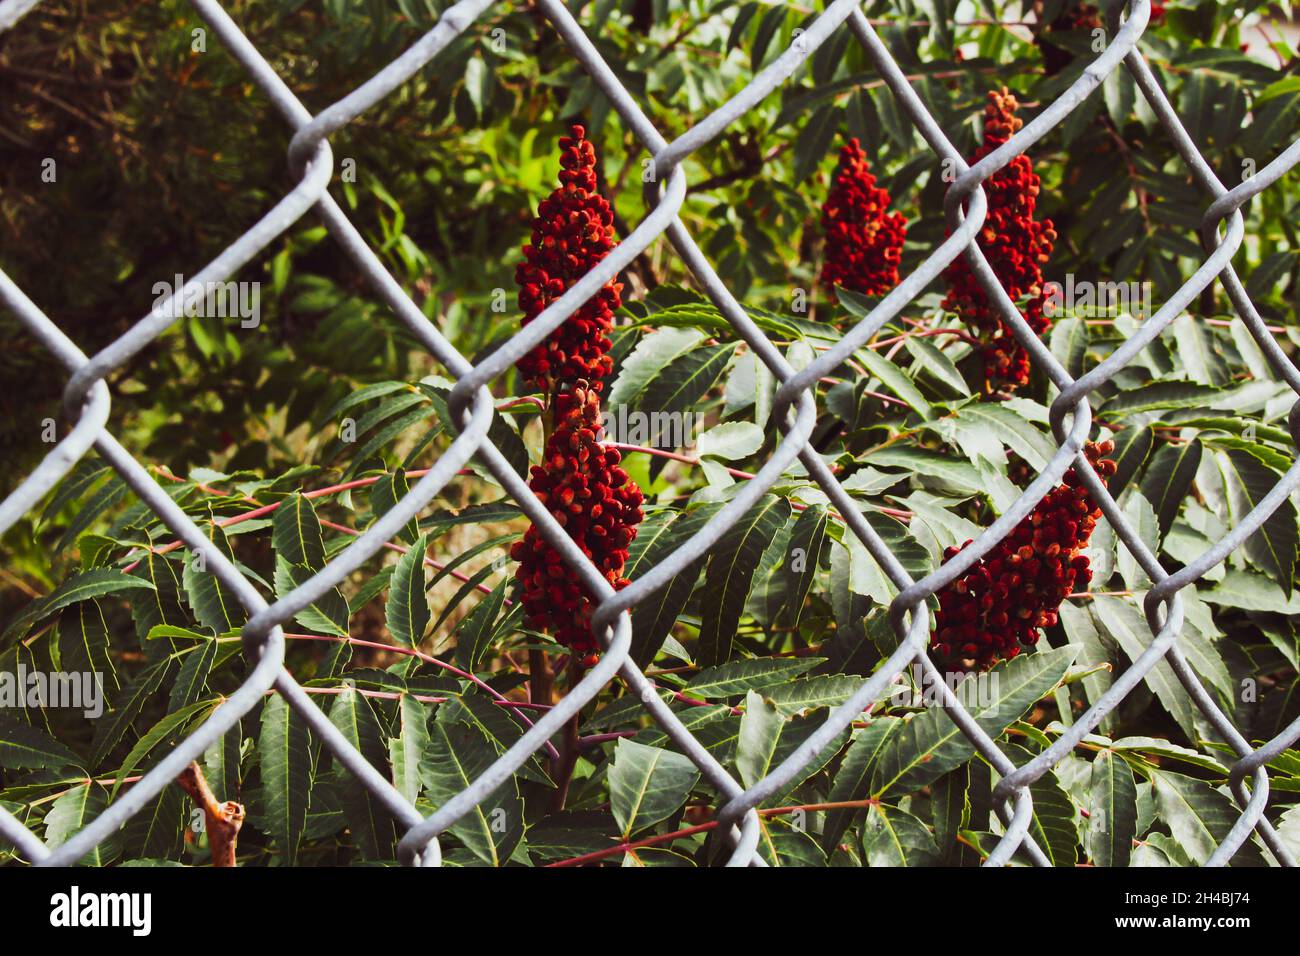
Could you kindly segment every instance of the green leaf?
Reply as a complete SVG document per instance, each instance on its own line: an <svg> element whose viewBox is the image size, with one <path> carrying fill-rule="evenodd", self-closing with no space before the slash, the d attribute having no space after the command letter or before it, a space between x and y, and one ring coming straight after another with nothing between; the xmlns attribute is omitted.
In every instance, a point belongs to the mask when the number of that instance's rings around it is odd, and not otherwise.
<svg viewBox="0 0 1300 956"><path fill-rule="evenodd" d="M179 851L189 800L179 786L167 786L125 825L122 840L126 854L131 857L164 860L175 856Z"/></svg>
<svg viewBox="0 0 1300 956"><path fill-rule="evenodd" d="M373 519L377 520L389 511L403 498L409 493L409 487L404 469L399 468L381 476L371 489L370 500ZM398 533L398 537L409 544L414 545L419 535L418 520L414 516Z"/></svg>
<svg viewBox="0 0 1300 956"><path fill-rule="evenodd" d="M262 710L258 749L265 819L271 836L279 847L286 865L294 865L306 823L311 794L313 772L310 734L305 720L296 714L279 694L267 698Z"/></svg>
<svg viewBox="0 0 1300 956"><path fill-rule="evenodd" d="M325 566L325 553L320 522L311 501L296 491L282 501L274 514L272 541L275 553L289 565L299 565L316 572Z"/></svg>
<svg viewBox="0 0 1300 956"><path fill-rule="evenodd" d="M713 456L729 460L739 460L754 454L762 445L764 436L761 428L752 422L734 421L717 425L701 434L696 441L695 452L697 457Z"/></svg>
<svg viewBox="0 0 1300 956"><path fill-rule="evenodd" d="M903 446L897 447L891 446L867 454L860 460L878 466L895 467L943 480L967 491L983 491L985 484L984 478L976 468L968 462L951 455L920 448Z"/></svg>
<svg viewBox="0 0 1300 956"><path fill-rule="evenodd" d="M871 804L861 830L863 852L869 866L913 867L938 865L940 854L930 830L916 817L889 804Z"/></svg>
<svg viewBox="0 0 1300 956"><path fill-rule="evenodd" d="M142 556L139 565L132 573L150 582L153 587L146 591L133 593L130 598L132 610L138 636L144 639L153 628L162 625L184 627L190 623L190 617L182 603L181 581L177 571L177 562L150 550Z"/></svg>
<svg viewBox="0 0 1300 956"><path fill-rule="evenodd" d="M1012 449L1035 469L1043 470L1057 449L1049 437L1018 413L998 402L978 402L965 405L956 413L955 422L985 432Z"/></svg>
<svg viewBox="0 0 1300 956"><path fill-rule="evenodd" d="M691 350L661 370L660 374L653 378L637 398L636 405L638 410L655 413L678 413L691 410L719 378L727 366L736 348L735 342Z"/></svg>
<svg viewBox="0 0 1300 956"><path fill-rule="evenodd" d="M1193 481L1202 456L1203 447L1199 439L1177 444L1166 444L1160 448L1148 467L1141 483L1142 493L1154 508L1158 522L1161 540L1167 534L1175 519Z"/></svg>
<svg viewBox="0 0 1300 956"><path fill-rule="evenodd" d="M1154 430L1150 427L1145 425L1126 428L1117 433L1114 438L1115 448L1110 458L1116 463L1116 473L1108 480L1108 490L1116 499L1145 461L1154 443Z"/></svg>
<svg viewBox="0 0 1300 956"><path fill-rule="evenodd" d="M871 784L872 796L880 798L888 794L902 794L914 792L970 759L975 753L974 746L957 727L942 708L932 707L906 721L881 750ZM985 687L970 683L979 679L980 675L970 675L954 690L959 699L967 702L967 709L980 727L995 738L1059 683L1068 670L1078 651L1077 646L1068 646L1019 656L999 664L986 675Z"/></svg>
<svg viewBox="0 0 1300 956"><path fill-rule="evenodd" d="M504 579L495 586L490 594L485 596L462 621L457 632L456 659L466 671L474 671L490 645L495 632L494 627L504 602L508 580Z"/></svg>
<svg viewBox="0 0 1300 956"><path fill-rule="evenodd" d="M797 624L803 607L817 574L826 536L829 513L824 505L811 505L804 510L795 521L789 540L788 557L782 564L780 573L786 578L787 584L784 605L791 623Z"/></svg>
<svg viewBox="0 0 1300 956"><path fill-rule="evenodd" d="M349 608L346 600L337 588L330 588L320 597L295 615L294 620L311 631L343 637L348 637ZM276 562L275 583L277 595L283 597L309 580L316 572L304 565L288 565L281 556L277 555Z"/></svg>
<svg viewBox="0 0 1300 956"><path fill-rule="evenodd" d="M706 602L703 610L697 656L703 666L719 664L730 659L734 637L747 599L755 571L768 544L784 525L791 511L787 499L769 495L760 500L734 525L726 532L710 554L705 574L705 588L714 597Z"/></svg>
<svg viewBox="0 0 1300 956"><path fill-rule="evenodd" d="M970 396L970 389L954 363L943 351L927 339L913 336L905 340L907 349L913 356L919 367L932 375L935 379L960 396Z"/></svg>
<svg viewBox="0 0 1300 956"><path fill-rule="evenodd" d="M214 640L203 642L186 653L169 697L169 710L174 711L188 706L201 698L208 679L217 660L220 645Z"/></svg>
<svg viewBox="0 0 1300 956"><path fill-rule="evenodd" d="M701 558L679 573L666 585L638 604L632 611L633 635L630 653L633 660L643 667L655 657L693 591L705 558ZM656 566L700 529L723 505L711 503L683 514L671 511L663 511L652 514L643 522L629 548L629 556L624 568L624 577L634 580Z"/></svg>
<svg viewBox="0 0 1300 956"><path fill-rule="evenodd" d="M1099 754L1092 764L1090 787L1090 815L1087 826L1087 848L1089 856L1095 865L1109 867L1125 867L1129 865L1133 841L1137 828L1137 790L1131 768L1126 760L1107 750Z"/></svg>
<svg viewBox="0 0 1300 956"><path fill-rule="evenodd" d="M1108 419L1117 420L1136 413L1160 409L1200 407L1212 404L1215 398L1221 394L1220 388L1188 382L1166 381L1149 383L1140 387L1119 393L1107 401L1099 414Z"/></svg>
<svg viewBox="0 0 1300 956"><path fill-rule="evenodd" d="M394 858L395 831L391 815L366 786L355 780L341 763L336 768L336 784L342 797L345 818L354 841L364 857L373 860L389 860ZM336 697L329 714L330 720L348 742L384 777L391 776L387 761L388 752L383 740L379 724L369 701L351 686Z"/></svg>
<svg viewBox="0 0 1300 956"><path fill-rule="evenodd" d="M30 603L11 622L0 639L7 640L25 635L32 624L67 606L104 595L134 588L149 589L153 587L152 583L134 575L129 575L117 570L103 568L79 573L70 578L49 594Z"/></svg>
<svg viewBox="0 0 1300 956"><path fill-rule="evenodd" d="M478 727L466 724L435 721L431 729L429 747L421 764L421 775L431 801L439 807L473 783L497 758L496 750ZM504 866L524 832L523 807L516 779L512 776L490 795L461 817L449 830L475 855L492 866Z"/></svg>
<svg viewBox="0 0 1300 956"><path fill-rule="evenodd" d="M682 328L665 328L642 336L632 351L624 360L609 394L608 401L609 407L616 408L621 405L634 405L639 396L652 381L659 376L662 370L693 350L705 336L698 329Z"/></svg>
<svg viewBox="0 0 1300 956"><path fill-rule="evenodd" d="M834 777L828 801L838 803L863 800L869 796L871 777L881 751L905 723L898 717L883 716L875 718L864 728L854 731L852 740ZM848 808L838 808L828 812L823 830L822 847L828 853L833 852L852 821L862 811Z"/></svg>
<svg viewBox="0 0 1300 956"><path fill-rule="evenodd" d="M148 697L154 693L172 670L173 663L170 658L164 658L138 675L123 689L110 712L98 723L92 747L91 768L98 767L119 742L141 711Z"/></svg>
<svg viewBox="0 0 1300 956"><path fill-rule="evenodd" d="M82 766L82 760L75 753L40 729L7 717L0 717L0 767L12 770L25 769L43 769L56 770L66 767Z"/></svg>
<svg viewBox="0 0 1300 956"><path fill-rule="evenodd" d="M77 786L59 796L53 803L45 817L45 840L52 849L58 848L106 809L109 801L107 791L96 783ZM108 839L97 844L75 865L84 866L105 866L117 855L119 836L115 834Z"/></svg>
<svg viewBox="0 0 1300 956"><path fill-rule="evenodd" d="M1071 376L1077 379L1083 374L1085 357L1089 340L1088 330L1084 319L1076 317L1066 317L1052 324L1050 336L1050 350Z"/></svg>
<svg viewBox="0 0 1300 956"><path fill-rule="evenodd" d="M764 696L775 705L784 716L792 716L805 713L816 708L837 706L847 700L861 687L863 680L860 676L848 674L827 674L790 681L768 689Z"/></svg>
<svg viewBox="0 0 1300 956"><path fill-rule="evenodd" d="M745 710L740 722L735 762L743 783L747 788L753 786L769 772L786 719L774 705L753 690L746 695Z"/></svg>
<svg viewBox="0 0 1300 956"><path fill-rule="evenodd" d="M624 838L668 818L681 807L700 778L700 772L687 757L667 750L643 745L628 739L621 739L617 742L613 761L609 770L609 783L612 812Z"/></svg>
<svg viewBox="0 0 1300 956"><path fill-rule="evenodd" d="M162 744L167 743L169 751L184 733L183 729L199 714L215 709L218 702L209 700L194 703L166 715L140 737L120 766L112 791L115 799L124 779L135 774L136 770L142 767L146 758Z"/></svg>
<svg viewBox="0 0 1300 956"><path fill-rule="evenodd" d="M96 600L87 600L71 605L60 616L58 628L60 665L61 669L68 672L93 673L103 680L104 688L115 691L119 685L115 668L110 655L107 627L102 610Z"/></svg>
<svg viewBox="0 0 1300 956"><path fill-rule="evenodd" d="M723 699L783 684L820 663L824 662L824 658L799 657L737 660L701 670L687 685L686 690L690 696L703 699Z"/></svg>
<svg viewBox="0 0 1300 956"><path fill-rule="evenodd" d="M246 622L247 616L236 595L223 584L214 572L208 568L206 559L200 561L194 553L186 551L181 582L198 622L218 635L239 629ZM233 552L223 531L213 520L207 524L207 533L213 547L234 564Z"/></svg>
<svg viewBox="0 0 1300 956"><path fill-rule="evenodd" d="M389 749L395 786L413 805L421 792L420 762L430 745L429 726L429 709L425 704L408 694L402 694L398 714L400 724L398 736L389 740Z"/></svg>
<svg viewBox="0 0 1300 956"><path fill-rule="evenodd" d="M1298 546L1297 515L1296 509L1289 499L1285 499L1246 542L1244 548L1247 557L1279 584L1288 598L1291 593ZM1259 462L1257 458L1242 450L1217 451L1214 456L1226 487L1229 513L1226 517L1231 525L1237 526L1280 480L1279 475Z"/></svg>
<svg viewBox="0 0 1300 956"><path fill-rule="evenodd" d="M425 589L424 559L430 542L430 535L422 535L396 563L390 582L390 589L385 609L386 623L390 634L401 644L407 647L413 647L419 644L431 619L431 614Z"/></svg>
<svg viewBox="0 0 1300 956"><path fill-rule="evenodd" d="M929 418L931 411L930 405L920 390L903 369L873 349L864 348L856 351L854 355L866 368L871 375L879 379L884 386L924 418Z"/></svg>
<svg viewBox="0 0 1300 956"><path fill-rule="evenodd" d="M1204 865L1240 817L1240 811L1229 798L1205 781L1156 768L1151 774L1157 817L1166 824L1178 845L1197 866ZM1247 841L1233 858L1233 864L1240 865L1259 860L1258 851Z"/></svg>
<svg viewBox="0 0 1300 956"><path fill-rule="evenodd" d="M1093 610L1099 623L1133 662L1141 655L1152 639L1145 616L1135 603L1127 599L1097 594L1093 601ZM1145 682L1157 696L1166 710L1190 738L1196 739L1193 704L1167 661L1162 658L1146 675Z"/></svg>

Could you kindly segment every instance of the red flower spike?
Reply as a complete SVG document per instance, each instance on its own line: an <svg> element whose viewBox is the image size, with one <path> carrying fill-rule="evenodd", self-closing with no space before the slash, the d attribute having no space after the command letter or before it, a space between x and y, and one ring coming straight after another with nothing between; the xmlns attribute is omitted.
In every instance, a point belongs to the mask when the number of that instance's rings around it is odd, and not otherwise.
<svg viewBox="0 0 1300 956"><path fill-rule="evenodd" d="M1036 644L1040 629L1057 624L1060 605L1069 594L1086 589L1092 577L1088 558L1084 553L1101 512L1081 485L1074 467L1064 475L1063 483L1049 493L1017 527L973 567L938 593L939 606L929 652L939 668L949 671L985 670L1000 660L1014 658L1024 647ZM1114 451L1113 441L1086 444L1084 453L1103 482L1115 473L1116 464L1105 457ZM949 547L944 560L951 559L972 542L968 541L960 547Z"/></svg>
<svg viewBox="0 0 1300 956"><path fill-rule="evenodd" d="M548 441L541 465L532 466L529 487L613 587L620 589L630 583L621 575L641 517L642 491L619 465L621 457L618 450L604 447L598 390L579 380L571 391L558 394L555 410L557 427ZM585 660L600 649L591 631L592 600L576 575L534 526L512 548L511 557L519 563L515 576L521 587L525 620L529 627L546 630Z"/></svg>
<svg viewBox="0 0 1300 956"><path fill-rule="evenodd" d="M891 199L887 190L878 187L858 139L854 138L841 148L840 159L821 217L821 225L825 238L824 263L820 280L828 287L840 286L867 295L884 295L899 282L898 272L907 220L901 213L886 213Z"/></svg>
<svg viewBox="0 0 1300 956"><path fill-rule="evenodd" d="M1050 220L1034 221L1040 182L1028 157L1021 154L983 183L988 200L988 212L978 242L997 278L1013 301L1028 300L1022 315L1035 333L1041 334L1050 323L1044 313L1043 266L1050 258L1057 235ZM1029 359L979 285L963 256L954 261L943 273L950 287L942 307L959 314L981 337L988 391L1025 385L1029 377ZM1023 124L1015 114L1019 103L1005 88L990 92L984 115L984 142L971 159L972 165L1006 142Z"/></svg>
<svg viewBox="0 0 1300 956"><path fill-rule="evenodd" d="M596 153L582 126L573 125L570 137L561 138L560 186L539 206L529 243L523 247L525 261L517 267L518 303L523 312L526 325L602 260L615 245L612 208L596 191ZM591 381L591 388L599 392L601 379L612 370L610 331L614 312L621 304L622 284L611 280L517 364L525 381L547 393L580 380Z"/></svg>

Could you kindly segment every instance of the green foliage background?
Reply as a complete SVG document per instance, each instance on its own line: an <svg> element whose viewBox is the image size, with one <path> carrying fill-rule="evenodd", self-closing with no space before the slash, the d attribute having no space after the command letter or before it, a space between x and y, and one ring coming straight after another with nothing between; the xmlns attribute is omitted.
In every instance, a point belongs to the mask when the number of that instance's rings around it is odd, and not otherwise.
<svg viewBox="0 0 1300 956"><path fill-rule="evenodd" d="M214 37L195 53L196 16L185 3L48 2L0 40L0 266L89 353L148 313L154 283L194 273L293 186L284 159L290 133ZM186 511L208 523L278 502L276 514L212 532L271 594L351 541L337 526L361 530L444 445L442 369L420 353L310 214L237 278L262 283L261 326L186 318L111 378L114 431L137 457L178 477L167 484ZM412 81L332 139L337 162L354 161L356 180L331 187L393 274L464 355L481 356L517 329L512 276L536 206L556 182L555 142L572 120L588 126L621 236L643 217L641 150L541 16L529 6L496 6ZM242 622L178 552L137 561L141 545L172 539L92 455L43 507L4 538L0 671L81 662L109 675L113 712L97 724L52 711L6 712L0 740L0 801L51 839L72 832L112 795L86 780L138 774L237 685L245 669L233 633ZM748 785L776 764L889 652L889 582L796 469L696 568L639 617L634 652L680 711L717 757ZM904 274L944 237L941 170L846 31L839 31L787 85L685 162L689 192L681 217L730 288L797 366L834 341L869 303L830 304L816 282L821 247L816 224L838 143L857 135L909 225ZM916 576L991 520L1015 497L1005 450L1038 467L1051 449L1045 380L1010 402L981 401L966 346L953 338L910 338L902 350L866 349L819 393L818 445ZM1098 422L1124 455L1112 491L1171 571L1215 542L1291 464L1285 417L1292 401L1213 285L1193 310L1093 399ZM774 447L770 382L662 240L628 269L612 393L632 408L702 412L709 426L694 467L633 454L626 461L651 500L631 577L689 534ZM1036 838L1055 864L1202 863L1237 814L1223 785L1228 752L1164 664L1072 755L1034 786ZM870 800L859 809L768 815L763 853L785 864L976 863L998 829L987 800L994 774L938 713L883 702L769 807ZM1044 185L1039 207L1061 234L1047 277L1149 282L1157 307L1204 259L1195 233L1207 203L1126 74L1119 72L1031 153ZM401 645L456 662L500 694L519 697L528 650L560 657L555 644L520 627L504 552L525 523L484 474L450 487L404 539L470 580L421 579L417 562L390 554L294 624L303 633ZM450 863L547 863L686 826L717 798L616 685L583 718L584 749L563 811L555 811L556 769L542 757L526 765L495 801L510 825L495 829L488 807L445 838ZM448 765L482 766L521 731L484 690L414 656L308 639L291 642L289 666L396 786L427 811L459 788ZM604 0L571 8L666 139L677 137L749 81L818 11L768 3ZM1300 126L1300 77L1291 47L1241 49L1243 18L1266 4L1182 1L1147 31L1141 47L1208 161L1229 186L1285 149ZM394 829L279 702L268 703L205 759L216 790L251 807L240 855L246 863L392 860ZM1250 739L1267 739L1300 714L1295 613L1296 510L1291 502L1190 596L1184 649L1216 700ZM1076 55L1054 72L1026 21L1050 21L1065 4L925 2L863 6L956 147L973 152L986 90L1009 84L1031 114L1070 84L1090 57L1087 33L1053 33L1051 43ZM1103 692L1149 639L1139 602L1150 582L1104 526L1094 539L1095 598L1071 600L1037 651L998 669L1007 704L987 727L1022 764ZM436 2L231 2L229 12L312 111L343 97L437 22ZM1233 262L1289 353L1299 341L1295 175L1243 208L1249 238ZM0 458L5 492L40 458L40 420L57 417L63 371L1 312ZM203 844L182 844L183 800L170 791L94 863L140 858L204 861ZM1101 360L1137 325L1131 315L1059 318L1049 344L1075 375ZM1269 814L1297 848L1300 753L1276 761ZM493 434L521 466L541 447L535 405L511 405ZM607 859L646 865L704 863L714 849L698 834ZM905 317L946 328L936 283ZM313 530L314 553L287 553L286 514ZM295 493L360 478L374 484L312 501ZM786 567L793 541L811 546L812 572ZM497 384L500 405L520 396L510 378ZM345 416L356 420L357 443L338 440ZM1235 862L1267 860L1252 842Z"/></svg>

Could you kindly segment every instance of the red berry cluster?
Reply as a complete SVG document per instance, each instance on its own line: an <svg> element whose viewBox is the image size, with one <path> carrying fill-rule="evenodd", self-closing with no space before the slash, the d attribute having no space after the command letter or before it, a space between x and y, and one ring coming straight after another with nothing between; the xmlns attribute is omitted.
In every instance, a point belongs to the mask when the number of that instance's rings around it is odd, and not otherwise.
<svg viewBox="0 0 1300 956"><path fill-rule="evenodd" d="M1044 314L1043 266L1050 258L1057 235L1050 220L1035 221L1034 215L1041 184L1028 157L1020 154L983 183L989 209L978 242L997 278L1014 302L1027 299L1023 316L1034 331L1041 334L1050 322ZM1028 382L1030 366L1027 354L1001 320L962 255L944 271L950 289L942 306L957 313L982 337L986 384L989 391L1020 386ZM1006 88L990 92L984 114L984 141L970 161L977 162L1007 141L1023 124L1015 114L1019 104Z"/></svg>
<svg viewBox="0 0 1300 956"><path fill-rule="evenodd" d="M532 467L529 487L616 590L629 583L621 575L641 517L642 491L620 466L620 452L602 445L603 432L598 391L581 381L569 392L559 394L555 409L557 426L547 443L542 463ZM589 626L593 603L573 572L534 526L513 545L511 555L519 564L516 577L522 588L522 602L528 626L553 632L558 642L583 655L599 650Z"/></svg>
<svg viewBox="0 0 1300 956"><path fill-rule="evenodd" d="M867 295L884 295L896 285L907 220L901 213L887 213L890 197L886 190L875 185L876 180L857 138L852 138L842 147L838 166L821 217L821 225L826 241L821 281L828 287L840 286Z"/></svg>
<svg viewBox="0 0 1300 956"><path fill-rule="evenodd" d="M540 204L529 244L524 246L525 261L517 267L518 301L526 325L605 257L614 246L613 213L609 203L596 192L596 154L581 125L573 125L570 137L560 138L561 158L560 186ZM614 310L621 305L622 284L611 280L549 336L517 364L526 381L547 393L584 379L599 391L599 381L611 372L610 337Z"/></svg>
<svg viewBox="0 0 1300 956"><path fill-rule="evenodd" d="M1049 493L1023 521L985 557L938 594L939 604L930 652L937 665L946 670L985 670L1000 660L1014 658L1023 647L1036 644L1040 629L1057 624L1059 607L1068 594L1085 589L1092 580L1088 557L1084 553L1100 513L1081 483L1073 467L1064 476L1063 483ZM1115 463L1105 458L1114 450L1113 441L1086 444L1085 454L1103 481L1115 473ZM972 542L968 541L960 547L949 547L944 560L954 557Z"/></svg>

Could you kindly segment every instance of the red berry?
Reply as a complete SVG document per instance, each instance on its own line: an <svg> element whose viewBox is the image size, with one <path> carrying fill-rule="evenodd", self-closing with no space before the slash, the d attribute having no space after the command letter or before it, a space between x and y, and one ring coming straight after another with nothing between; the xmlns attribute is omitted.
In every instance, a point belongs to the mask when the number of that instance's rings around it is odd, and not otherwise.
<svg viewBox="0 0 1300 956"><path fill-rule="evenodd" d="M868 295L885 295L899 282L898 269L907 221L901 213L886 213L891 199L887 190L878 187L858 140L854 137L841 149L840 160L821 217L821 224L825 239L824 263L820 279L826 287L839 286Z"/></svg>
<svg viewBox="0 0 1300 956"><path fill-rule="evenodd" d="M978 242L997 278L1013 301L1028 299L1023 316L1034 332L1041 334L1050 324L1044 313L1043 265L1050 259L1056 234L1051 220L1035 221L1034 216L1040 183L1029 158L1022 153L983 183L989 208ZM1001 319L976 280L963 255L951 263L944 274L950 288L942 307L959 314L981 337L986 381L991 391L1006 387L1014 388L1028 383L1030 366L1028 356ZM1015 114L1019 104L1006 88L990 92L984 115L984 141L971 159L972 165L1005 143L1023 124Z"/></svg>
<svg viewBox="0 0 1300 956"><path fill-rule="evenodd" d="M1076 498L1077 478L1072 467L1063 479L1012 532L963 575L937 594L939 605L930 651L937 664L948 671L983 670L1019 654L1021 647L1036 644L1041 628L1056 625L1060 603L1071 593L1086 588L1092 578L1086 548L1100 511L1085 494L1082 502ZM1113 464L1101 457L1113 451L1112 441L1085 445L1086 456L1103 479L1113 471ZM972 543L968 541L960 548L945 549L945 561ZM1072 517L1081 502L1086 514L1078 522Z"/></svg>
<svg viewBox="0 0 1300 956"><path fill-rule="evenodd" d="M561 157L560 187L541 203L532 227L531 242L523 247L525 261L517 267L518 301L525 326L604 258L616 243L613 227L613 213L607 201L596 192L596 153L582 126L573 125L570 136L560 139ZM610 330L613 324L613 311L621 305L621 283L610 281L517 364L525 381L546 392L587 379L597 391L601 380L612 370Z"/></svg>

